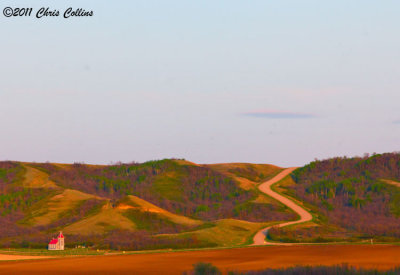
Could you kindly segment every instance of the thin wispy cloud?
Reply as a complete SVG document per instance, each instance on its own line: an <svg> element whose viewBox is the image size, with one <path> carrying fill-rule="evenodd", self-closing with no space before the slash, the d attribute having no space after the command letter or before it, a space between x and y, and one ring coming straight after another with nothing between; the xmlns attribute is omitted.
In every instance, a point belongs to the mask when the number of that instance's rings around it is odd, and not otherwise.
<svg viewBox="0 0 400 275"><path fill-rule="evenodd" d="M314 118L317 116L316 115L309 113L288 112L284 111L275 111L269 110L271 111L255 111L245 112L241 114L241 115L249 117L266 118L271 119L307 119Z"/></svg>
<svg viewBox="0 0 400 275"><path fill-rule="evenodd" d="M392 124L400 124L400 120L396 120L392 122L394 123Z"/></svg>

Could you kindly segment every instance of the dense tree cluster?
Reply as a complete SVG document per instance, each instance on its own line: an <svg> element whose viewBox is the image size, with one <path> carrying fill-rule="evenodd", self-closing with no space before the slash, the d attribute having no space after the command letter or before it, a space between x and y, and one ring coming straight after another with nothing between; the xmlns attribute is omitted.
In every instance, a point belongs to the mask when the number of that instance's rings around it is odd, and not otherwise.
<svg viewBox="0 0 400 275"><path fill-rule="evenodd" d="M336 158L313 162L295 171L292 177L297 184L291 187L296 196L314 206L326 217L330 223L338 225L349 230L357 232L368 237L379 236L400 237L400 188L386 183L382 180L400 181L400 153L388 153L387 154L350 158Z"/></svg>

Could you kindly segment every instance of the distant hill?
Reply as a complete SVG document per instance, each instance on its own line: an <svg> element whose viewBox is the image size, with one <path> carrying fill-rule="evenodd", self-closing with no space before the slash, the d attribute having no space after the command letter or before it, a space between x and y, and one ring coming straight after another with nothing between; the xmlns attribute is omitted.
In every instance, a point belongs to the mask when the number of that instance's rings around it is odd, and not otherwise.
<svg viewBox="0 0 400 275"><path fill-rule="evenodd" d="M315 216L314 224L308 224L295 228L271 229L270 236L273 240L290 241L322 241L355 240L396 241L400 240L400 153L387 153L369 156L350 158L343 157L324 160L318 160L296 170L291 176L281 183L278 190L296 198L312 210Z"/></svg>
<svg viewBox="0 0 400 275"><path fill-rule="evenodd" d="M73 246L82 244L105 248L138 249L173 247L196 247L245 244L249 242L253 234L270 222L294 219L295 215L283 206L263 194L256 188L257 184L277 174L282 168L270 165L238 164L200 165L183 160L165 159L166 160L104 166L100 165L39 163L0 162L0 245L4 247L44 247L56 231L63 230L66 236L66 246Z"/></svg>

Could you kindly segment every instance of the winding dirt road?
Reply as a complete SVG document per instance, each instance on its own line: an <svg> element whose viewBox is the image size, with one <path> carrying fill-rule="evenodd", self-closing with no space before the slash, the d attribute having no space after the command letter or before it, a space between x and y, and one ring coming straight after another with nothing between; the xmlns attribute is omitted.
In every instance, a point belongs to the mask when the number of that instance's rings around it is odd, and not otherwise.
<svg viewBox="0 0 400 275"><path fill-rule="evenodd" d="M291 209L299 215L300 219L294 221L286 222L273 226L279 227L283 227L313 220L312 219L312 215L304 209L298 205L288 198L281 195L275 192L271 188L271 186L281 180L288 175L298 167L292 167L284 170L277 175L273 178L259 185L259 190L280 202ZM266 241L265 238L266 235L271 226L262 229L254 236L253 241L253 245L264 245L268 244L279 245L292 245L289 243L275 243Z"/></svg>

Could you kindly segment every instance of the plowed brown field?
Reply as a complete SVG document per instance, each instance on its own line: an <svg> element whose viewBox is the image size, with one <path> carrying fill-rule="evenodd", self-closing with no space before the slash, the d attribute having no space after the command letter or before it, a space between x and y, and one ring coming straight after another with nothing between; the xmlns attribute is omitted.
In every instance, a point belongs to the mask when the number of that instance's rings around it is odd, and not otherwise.
<svg viewBox="0 0 400 275"><path fill-rule="evenodd" d="M331 265L345 263L359 267L369 268L388 269L400 264L400 246L388 245L342 245L296 246L282 247L273 246L229 249L160 253L155 253L124 255L96 256L63 258L39 260L0 262L0 274L16 274L20 273L33 274L178 274L191 269L193 264L200 261L213 263L223 271L235 270L239 271L292 266L297 265Z"/></svg>

